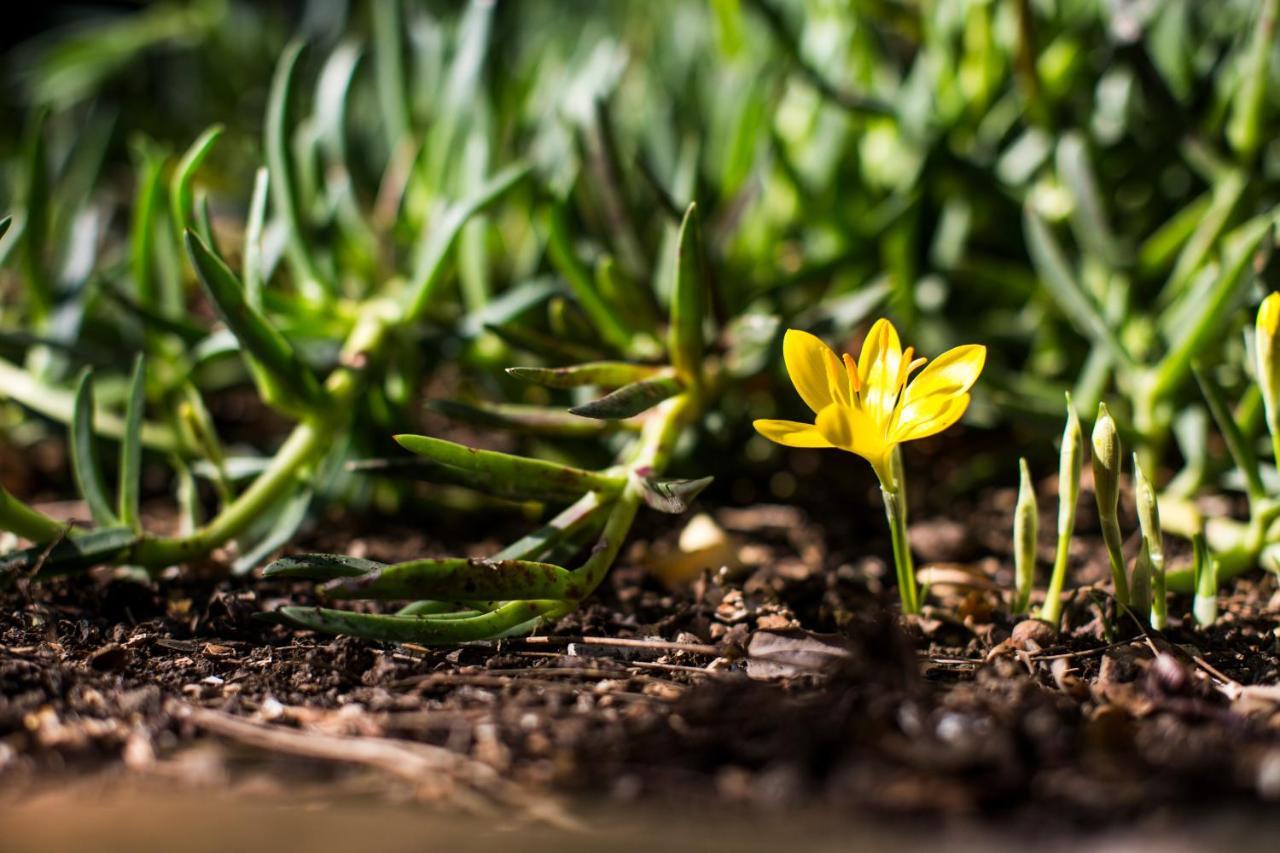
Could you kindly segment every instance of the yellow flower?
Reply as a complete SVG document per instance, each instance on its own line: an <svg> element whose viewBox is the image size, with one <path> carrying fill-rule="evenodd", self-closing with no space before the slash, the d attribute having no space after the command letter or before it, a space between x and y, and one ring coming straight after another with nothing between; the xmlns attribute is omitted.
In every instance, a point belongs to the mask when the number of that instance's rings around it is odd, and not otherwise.
<svg viewBox="0 0 1280 853"><path fill-rule="evenodd" d="M1280 408L1277 404L1280 400L1280 348L1276 347L1277 338L1280 333L1280 293L1271 293L1261 303L1256 320L1256 372L1269 422L1280 426Z"/></svg>
<svg viewBox="0 0 1280 853"><path fill-rule="evenodd" d="M869 332L857 362L847 353L841 359L814 334L790 328L784 338L784 360L789 374L801 397L817 416L814 424L783 420L756 420L753 425L765 438L790 447L843 449L869 460L884 485L895 490L889 459L899 443L932 436L950 427L962 416L970 401L969 391L984 367L986 349L980 345L965 345L946 351L911 380L910 375L928 361L924 358L913 359L913 349L903 350L896 330L887 319L879 319Z"/></svg>

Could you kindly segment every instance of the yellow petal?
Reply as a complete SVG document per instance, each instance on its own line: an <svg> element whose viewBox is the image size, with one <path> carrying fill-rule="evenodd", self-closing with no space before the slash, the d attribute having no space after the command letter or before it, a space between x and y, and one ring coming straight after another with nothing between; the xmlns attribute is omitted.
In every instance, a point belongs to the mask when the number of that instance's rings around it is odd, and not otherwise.
<svg viewBox="0 0 1280 853"><path fill-rule="evenodd" d="M831 443L818 432L813 425L793 421L770 419L760 419L753 422L754 428L764 437L774 442L785 446L801 448L832 448Z"/></svg>
<svg viewBox="0 0 1280 853"><path fill-rule="evenodd" d="M912 421L901 421L892 438L898 443L924 438L944 431L959 420L967 408L971 399L968 394L946 397L936 396L917 405L916 416Z"/></svg>
<svg viewBox="0 0 1280 853"><path fill-rule="evenodd" d="M888 320L882 318L875 323L865 339L857 364L859 371L863 407L881 423L887 422L891 416L900 388L901 366L903 353L897 331Z"/></svg>
<svg viewBox="0 0 1280 853"><path fill-rule="evenodd" d="M981 345L964 345L947 351L925 367L907 386L902 396L901 406L896 419L899 429L908 428L915 421L923 417L927 418L930 411L944 400L967 393L979 376L985 363L986 348Z"/></svg>
<svg viewBox="0 0 1280 853"><path fill-rule="evenodd" d="M852 406L853 398L848 377L842 362L833 351L828 349L824 353L824 365L826 372L829 392L833 402L848 406Z"/></svg>
<svg viewBox="0 0 1280 853"><path fill-rule="evenodd" d="M892 446L885 441L882 432L869 414L858 408L833 405L819 412L815 426L818 432L832 445L864 457L880 470L880 466L885 464Z"/></svg>
<svg viewBox="0 0 1280 853"><path fill-rule="evenodd" d="M1256 328L1259 335L1266 334L1274 338L1280 330L1280 293L1273 292L1266 297L1261 304L1257 315Z"/></svg>
<svg viewBox="0 0 1280 853"><path fill-rule="evenodd" d="M784 361L789 375L803 401L816 413L832 404L831 384L829 378L829 362L837 360L834 352L816 336L802 330L788 329L784 336L783 349Z"/></svg>
<svg viewBox="0 0 1280 853"><path fill-rule="evenodd" d="M846 353L843 356L843 361L848 378L851 399L861 389L857 365L850 354Z"/></svg>

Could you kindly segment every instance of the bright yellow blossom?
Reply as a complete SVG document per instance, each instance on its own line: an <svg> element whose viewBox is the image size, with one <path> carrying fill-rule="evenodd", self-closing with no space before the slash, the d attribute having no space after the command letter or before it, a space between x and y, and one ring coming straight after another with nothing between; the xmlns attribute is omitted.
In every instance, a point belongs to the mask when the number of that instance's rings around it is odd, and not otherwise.
<svg viewBox="0 0 1280 853"><path fill-rule="evenodd" d="M770 440L791 447L844 449L868 460L887 489L896 490L891 471L891 457L897 444L934 435L948 428L962 416L970 401L969 391L984 367L986 348L980 345L964 345L947 351L925 367L913 380L909 377L928 360L914 357L912 347L903 352L897 331L887 319L879 319L868 334L856 363L848 353L841 359L814 334L790 328L784 338L784 360L789 374L800 396L816 415L815 424L769 419L754 421L755 429Z"/></svg>

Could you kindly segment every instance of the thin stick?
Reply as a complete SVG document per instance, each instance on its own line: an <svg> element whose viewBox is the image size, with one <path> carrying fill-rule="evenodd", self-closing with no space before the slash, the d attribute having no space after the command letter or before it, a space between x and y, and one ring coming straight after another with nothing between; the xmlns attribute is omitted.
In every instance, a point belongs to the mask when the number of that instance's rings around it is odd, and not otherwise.
<svg viewBox="0 0 1280 853"><path fill-rule="evenodd" d="M721 656L721 651L716 645L685 643L656 640L597 637L561 637L536 636L503 640L504 643L517 643L525 645L543 645L566 646L570 644L669 651L711 656Z"/></svg>
<svg viewBox="0 0 1280 853"><path fill-rule="evenodd" d="M493 814L496 806L520 808L528 816L562 828L580 828L579 824L552 800L537 796L505 778L489 765L441 747L397 739L362 736L345 736L293 729L254 721L172 699L166 708L174 716L210 733L259 749L320 760L364 765L403 779L422 790L447 796L458 805L476 813Z"/></svg>

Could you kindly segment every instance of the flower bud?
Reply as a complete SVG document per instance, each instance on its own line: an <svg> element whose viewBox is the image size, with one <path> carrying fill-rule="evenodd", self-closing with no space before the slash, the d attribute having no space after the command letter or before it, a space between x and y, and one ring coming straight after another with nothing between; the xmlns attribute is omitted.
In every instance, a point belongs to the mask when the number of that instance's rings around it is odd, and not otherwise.
<svg viewBox="0 0 1280 853"><path fill-rule="evenodd" d="M1117 517L1121 455L1121 446L1117 424L1104 403L1100 403L1098 415L1092 435L1092 465L1095 493L1100 524L1110 561L1116 599L1123 608L1129 606L1129 597L1127 575L1121 551L1121 536Z"/></svg>
<svg viewBox="0 0 1280 853"><path fill-rule="evenodd" d="M1092 462L1095 490L1099 513L1104 518L1114 518L1118 507L1121 448L1117 425L1105 403L1100 403L1097 419L1091 436L1093 453Z"/></svg>
<svg viewBox="0 0 1280 853"><path fill-rule="evenodd" d="M1066 397L1068 415L1065 423L1060 454L1058 533L1060 537L1070 537L1073 530L1080 485L1083 456L1083 441L1081 424L1072 404L1069 392Z"/></svg>
<svg viewBox="0 0 1280 853"><path fill-rule="evenodd" d="M1014 612L1026 612L1035 578L1035 556L1038 532L1038 507L1035 492L1026 459L1022 458L1020 462L1020 486L1014 516L1014 549L1016 596Z"/></svg>

